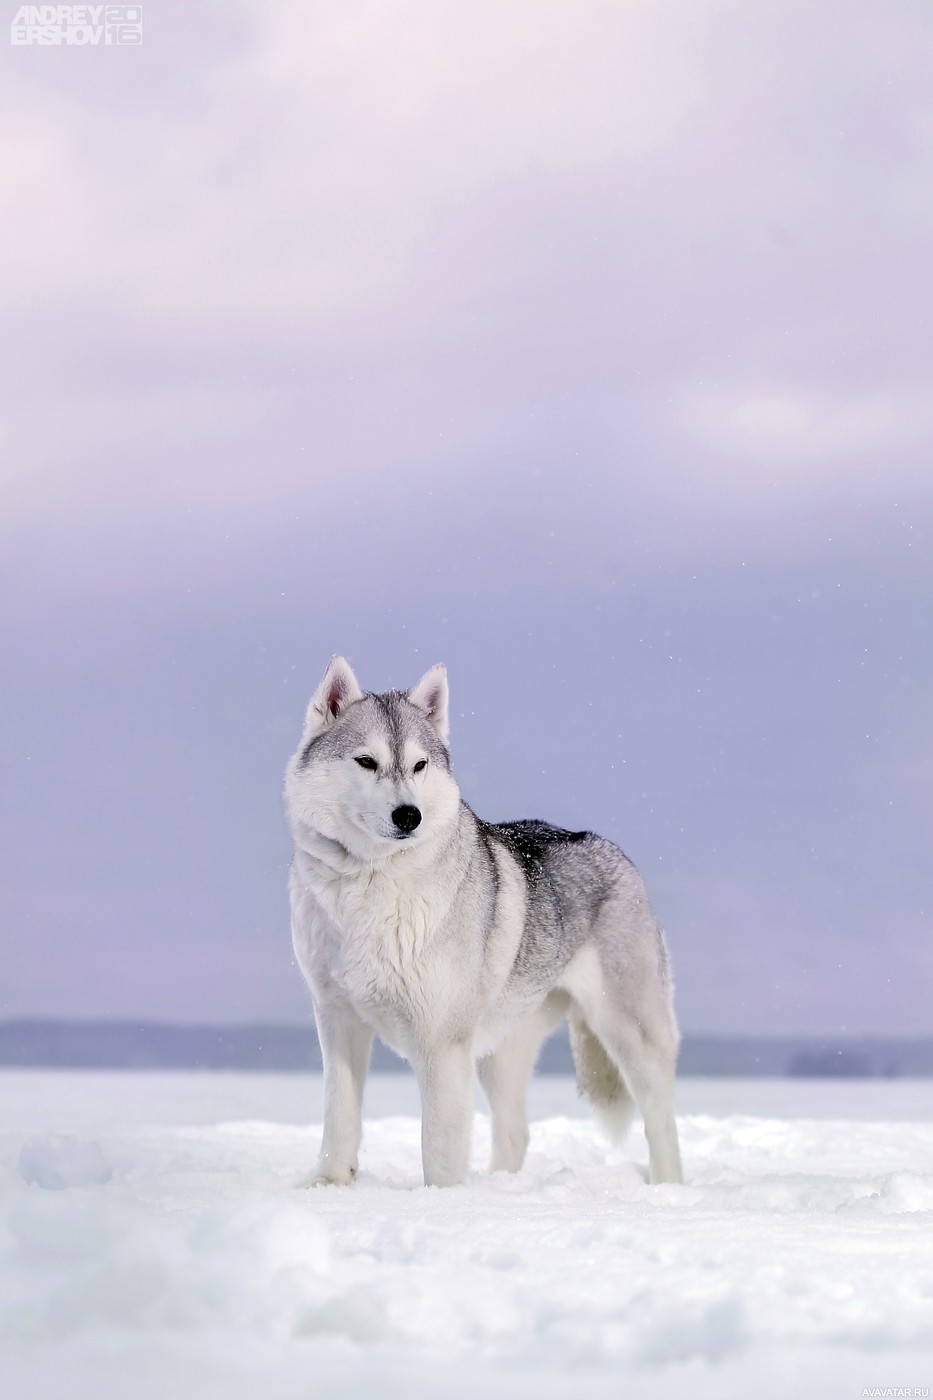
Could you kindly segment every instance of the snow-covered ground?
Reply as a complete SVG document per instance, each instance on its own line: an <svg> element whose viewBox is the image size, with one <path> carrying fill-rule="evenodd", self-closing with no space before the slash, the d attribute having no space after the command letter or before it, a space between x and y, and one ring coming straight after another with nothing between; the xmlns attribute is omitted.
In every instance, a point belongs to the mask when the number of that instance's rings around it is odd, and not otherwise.
<svg viewBox="0 0 933 1400"><path fill-rule="evenodd" d="M645 1185L646 1149L638 1127L623 1150L609 1149L584 1113L570 1079L537 1080L531 1088L532 1138L526 1169L516 1177L483 1175L489 1124L478 1112L474 1137L475 1176L463 1187L441 1192L420 1187L418 1098L410 1076L380 1076L369 1081L360 1176L353 1188L301 1191L292 1185L314 1160L320 1131L321 1081L311 1076L8 1072L0 1072L0 1394L12 1400L307 1400L313 1397L503 1397L704 1400L838 1400L885 1388L933 1389L933 1082L682 1080L678 1107L687 1181L683 1188Z"/></svg>

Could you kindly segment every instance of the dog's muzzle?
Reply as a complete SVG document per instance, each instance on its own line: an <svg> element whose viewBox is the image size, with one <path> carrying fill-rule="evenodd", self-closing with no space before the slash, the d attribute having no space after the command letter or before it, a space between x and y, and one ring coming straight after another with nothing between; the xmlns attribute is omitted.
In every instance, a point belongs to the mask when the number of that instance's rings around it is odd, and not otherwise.
<svg viewBox="0 0 933 1400"><path fill-rule="evenodd" d="M393 823L400 833L406 836L415 830L421 823L422 815L419 809L412 805L402 805L393 810L391 815Z"/></svg>

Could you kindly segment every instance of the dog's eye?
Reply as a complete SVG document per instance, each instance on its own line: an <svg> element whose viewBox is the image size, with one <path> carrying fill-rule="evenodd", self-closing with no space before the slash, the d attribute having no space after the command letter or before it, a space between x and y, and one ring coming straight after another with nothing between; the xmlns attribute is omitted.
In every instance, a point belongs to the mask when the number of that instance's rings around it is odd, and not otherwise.
<svg viewBox="0 0 933 1400"><path fill-rule="evenodd" d="M360 766L368 771L377 771L378 765L371 756L357 756L354 761Z"/></svg>
<svg viewBox="0 0 933 1400"><path fill-rule="evenodd" d="M418 773L424 770L427 765L427 759L422 759L415 763L413 770L414 773Z"/></svg>

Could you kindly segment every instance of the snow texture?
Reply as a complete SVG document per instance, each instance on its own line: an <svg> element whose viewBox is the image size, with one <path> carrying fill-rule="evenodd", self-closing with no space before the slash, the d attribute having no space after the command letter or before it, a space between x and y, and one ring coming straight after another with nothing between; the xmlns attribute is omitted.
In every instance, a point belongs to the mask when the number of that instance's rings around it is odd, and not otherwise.
<svg viewBox="0 0 933 1400"><path fill-rule="evenodd" d="M299 1190L294 1184L313 1162L320 1134L321 1081L300 1076L8 1072L0 1077L0 1393L18 1400L188 1400L341 1397L658 1397L841 1400L875 1387L933 1386L933 1086L928 1082L682 1081L679 1118L687 1181L684 1187L646 1185L646 1149L637 1129L622 1150L608 1147L577 1101L572 1080L537 1080L532 1087L533 1132L526 1168L517 1176L487 1176L488 1119L478 1112L469 1184L444 1191L421 1187L417 1097L410 1077L386 1076L370 1080L359 1179L350 1189Z"/></svg>

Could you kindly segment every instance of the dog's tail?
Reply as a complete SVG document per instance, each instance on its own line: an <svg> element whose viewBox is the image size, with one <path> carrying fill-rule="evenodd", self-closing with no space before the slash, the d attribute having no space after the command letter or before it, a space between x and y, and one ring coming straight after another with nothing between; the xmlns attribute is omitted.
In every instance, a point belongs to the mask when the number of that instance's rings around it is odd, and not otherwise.
<svg viewBox="0 0 933 1400"><path fill-rule="evenodd" d="M635 1107L634 1100L620 1071L579 1011L573 1007L568 1016L570 1043L580 1091L589 1102L599 1123L613 1142L620 1143L629 1128Z"/></svg>

